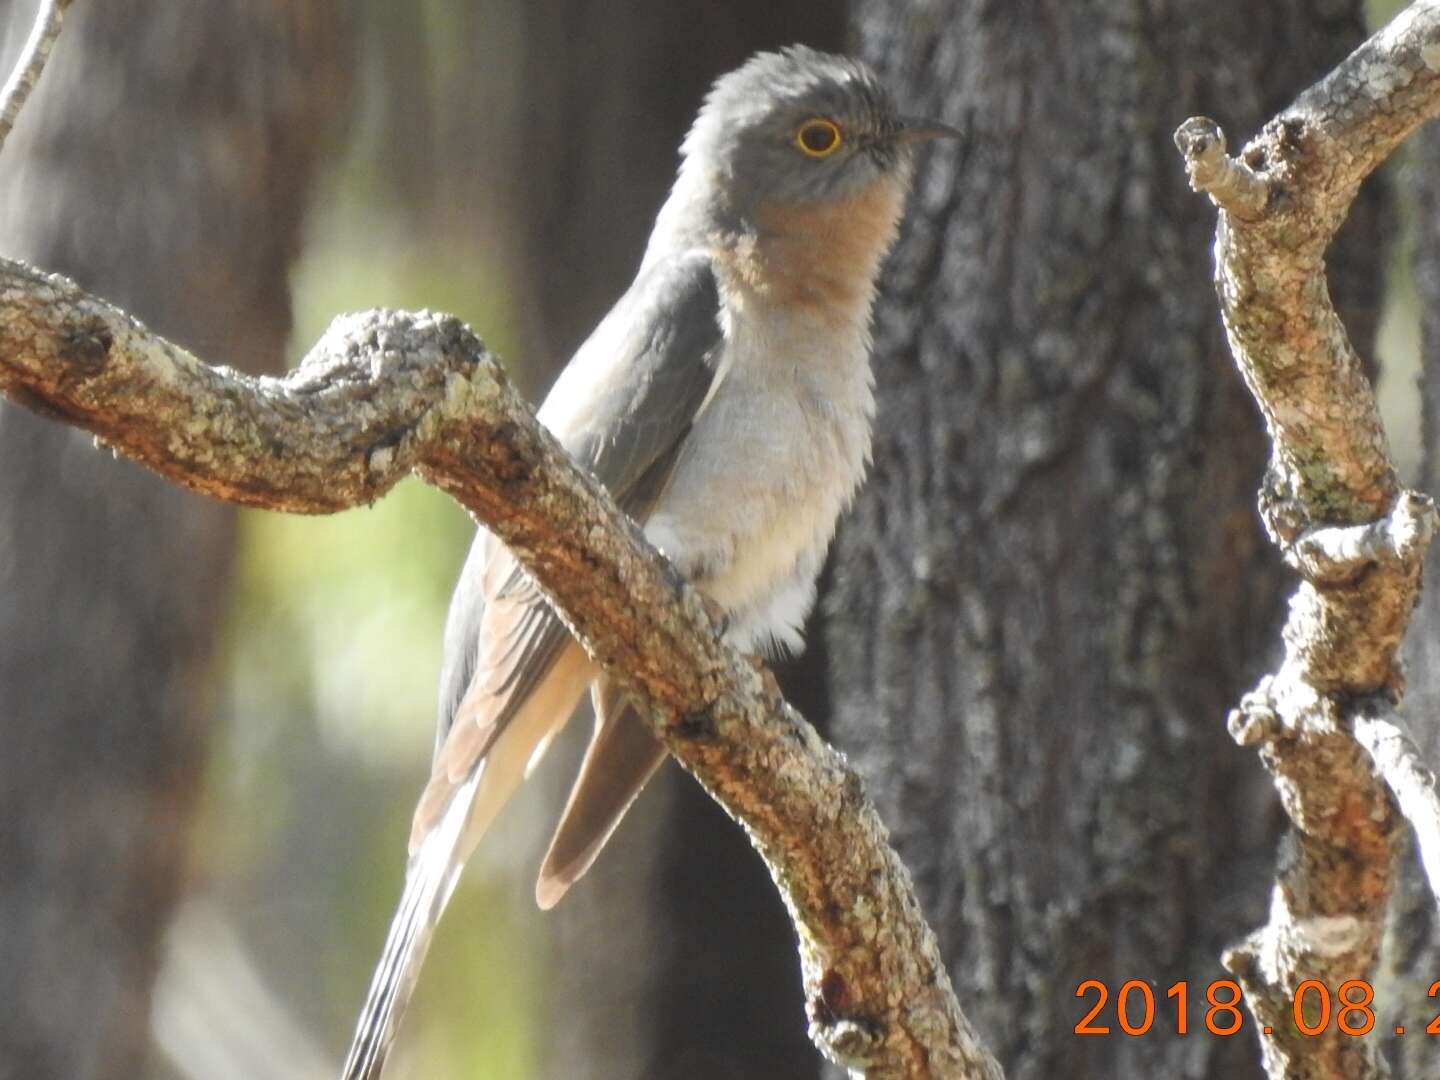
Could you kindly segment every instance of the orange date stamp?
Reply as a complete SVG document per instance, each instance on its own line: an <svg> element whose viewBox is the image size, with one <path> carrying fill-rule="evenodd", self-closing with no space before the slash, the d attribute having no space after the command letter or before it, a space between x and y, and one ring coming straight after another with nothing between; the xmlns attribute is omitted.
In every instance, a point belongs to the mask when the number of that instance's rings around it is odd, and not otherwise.
<svg viewBox="0 0 1440 1080"><path fill-rule="evenodd" d="M1152 1031L1158 1019L1177 1035L1190 1035L1192 1028L1190 984L1183 980L1171 984L1157 1001L1157 988L1144 980L1132 979L1122 983L1113 995L1108 984L1094 978L1079 983L1074 995L1083 1001L1093 998L1093 1003L1072 1031L1078 1036L1105 1036L1117 1031L1129 1037L1140 1037ZM1315 978L1299 983L1292 998L1288 1030L1312 1038L1334 1031L1355 1038L1370 1033L1376 1025L1373 986L1362 979L1348 980L1333 989ZM1236 981L1224 979L1210 982L1204 987L1204 1010L1193 1019L1196 1028L1218 1036L1231 1036L1252 1025L1243 1009L1243 991ZM1427 1035L1440 1036L1440 1014L1435 1015L1422 1030ZM1440 979L1430 985L1427 996L1432 999L1440 995ZM1272 1025L1264 1025L1260 1034L1267 1036L1276 1034ZM1395 1035L1404 1035L1407 1029L1403 1024L1394 1027Z"/></svg>

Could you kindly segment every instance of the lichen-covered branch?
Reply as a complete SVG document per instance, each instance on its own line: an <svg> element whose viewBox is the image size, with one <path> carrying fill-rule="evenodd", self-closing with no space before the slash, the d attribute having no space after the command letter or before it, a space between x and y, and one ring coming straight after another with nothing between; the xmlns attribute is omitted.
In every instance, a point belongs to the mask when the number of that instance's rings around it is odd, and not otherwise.
<svg viewBox="0 0 1440 1080"><path fill-rule="evenodd" d="M652 709L657 730L677 758L746 829L778 884L798 932L812 1038L827 1055L870 1077L1000 1077L1000 1071L965 1020L909 879L855 773L782 698L767 669L724 644L706 604L651 547L592 478L573 465L466 326L432 313L372 312L338 319L296 372L284 379L256 379L202 363L66 280L0 259L0 391L12 400L92 431L101 442L184 486L229 501L293 512L322 513L372 501L412 471L451 494L511 547L600 663Z"/></svg>
<svg viewBox="0 0 1440 1080"><path fill-rule="evenodd" d="M1258 1023L1274 1030L1261 1038L1264 1063L1271 1077L1367 1077L1383 1075L1385 1067L1372 1043L1329 1029L1321 1036L1302 1035L1294 1023L1294 996L1301 981L1318 978L1334 993L1345 980L1369 978L1376 959L1404 813L1423 837L1440 831L1432 785L1426 791L1420 766L1380 725L1404 687L1396 653L1417 597L1424 554L1435 528L1435 509L1428 497L1400 489L1369 381L1328 296L1324 254L1363 180L1422 122L1440 113L1440 2L1416 2L1279 115L1233 160L1217 125L1204 118L1189 119L1175 134L1194 188L1207 193L1221 210L1215 247L1217 292L1232 353L1263 414L1274 450L1261 496L1261 516L1287 561L1303 575L1284 631L1285 659L1229 717L1233 736L1259 749L1294 826L1282 856L1268 923L1225 954Z"/></svg>

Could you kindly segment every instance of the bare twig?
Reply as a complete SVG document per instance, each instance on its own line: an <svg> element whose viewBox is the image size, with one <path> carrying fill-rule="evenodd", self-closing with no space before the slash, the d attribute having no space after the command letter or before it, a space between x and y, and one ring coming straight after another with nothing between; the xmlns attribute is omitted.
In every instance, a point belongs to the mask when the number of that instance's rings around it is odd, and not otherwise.
<svg viewBox="0 0 1440 1080"><path fill-rule="evenodd" d="M1225 955L1260 1026L1264 1062L1271 1077L1361 1078L1384 1075L1374 1046L1330 1028L1318 1036L1301 1035L1294 1022L1295 992L1305 979L1319 979L1333 994L1345 980L1368 978L1376 960L1401 822L1377 764L1422 836L1440 830L1432 788L1424 799L1420 768L1376 719L1403 690L1396 654L1418 592L1422 561L1435 527L1435 508L1426 496L1400 490L1369 381L1328 296L1323 255L1362 182L1421 122L1440 113L1440 1L1415 3L1265 127L1236 159L1226 157L1223 138L1213 121L1192 118L1175 135L1195 188L1207 192L1221 209L1216 244L1216 286L1232 352L1265 417L1274 450L1260 505L1269 533L1305 579L1292 599L1283 664L1232 712L1229 728L1240 742L1258 747L1294 826L1279 870L1268 923Z"/></svg>
<svg viewBox="0 0 1440 1080"><path fill-rule="evenodd" d="M1400 718L1390 708L1381 708L1373 712L1359 710L1352 721L1356 739L1371 757L1377 771L1393 794L1403 816L1413 827L1423 866L1433 895L1440 897L1440 795L1435 774L1426 762Z"/></svg>
<svg viewBox="0 0 1440 1080"><path fill-rule="evenodd" d="M1185 159L1191 190L1207 193L1218 206L1247 221L1261 216L1268 204L1271 188L1251 169L1242 162L1228 156L1226 139L1223 132L1213 121L1202 117L1191 117L1176 131L1175 139Z"/></svg>
<svg viewBox="0 0 1440 1080"><path fill-rule="evenodd" d="M933 935L921 913L910 881L855 773L781 697L767 669L724 644L704 602L645 541L591 477L575 468L467 328L447 316L379 311L338 319L297 372L283 380L255 379L207 366L67 281L0 259L0 393L92 431L106 444L184 486L237 503L318 514L373 500L412 470L451 494L509 545L599 662L652 711L657 731L677 758L747 830L781 891L798 933L812 1038L827 1055L870 1077L1000 1077L959 1008Z"/></svg>
<svg viewBox="0 0 1440 1080"><path fill-rule="evenodd" d="M0 148L4 144L22 108L38 81L61 29L64 13L72 0L41 0L30 35L18 59L14 70L0 93Z"/></svg>

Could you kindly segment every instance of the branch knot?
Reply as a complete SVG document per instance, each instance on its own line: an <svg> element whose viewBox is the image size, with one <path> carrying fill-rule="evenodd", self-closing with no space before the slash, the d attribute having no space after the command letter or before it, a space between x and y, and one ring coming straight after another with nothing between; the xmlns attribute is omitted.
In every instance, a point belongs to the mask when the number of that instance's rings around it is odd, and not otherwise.
<svg viewBox="0 0 1440 1080"><path fill-rule="evenodd" d="M1206 193L1219 208L1243 220L1256 220L1263 216L1269 204L1272 189L1263 177L1243 161L1231 157L1226 153L1227 143L1223 132L1215 121L1205 117L1190 117L1174 133L1174 142L1184 158L1190 185L1193 191Z"/></svg>
<svg viewBox="0 0 1440 1080"><path fill-rule="evenodd" d="M1306 531L1284 551L1286 561L1316 587L1333 587L1351 583L1373 566L1416 567L1423 560L1437 524L1437 513L1433 500L1425 494L1408 490L1401 493L1391 511L1376 521L1354 526L1323 526Z"/></svg>

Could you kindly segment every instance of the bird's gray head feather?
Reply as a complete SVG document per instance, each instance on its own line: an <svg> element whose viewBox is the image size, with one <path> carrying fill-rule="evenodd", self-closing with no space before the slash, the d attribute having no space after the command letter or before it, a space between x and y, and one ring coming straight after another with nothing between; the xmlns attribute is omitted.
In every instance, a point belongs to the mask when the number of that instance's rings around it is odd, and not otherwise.
<svg viewBox="0 0 1440 1080"><path fill-rule="evenodd" d="M909 159L906 143L897 137L903 127L893 99L872 71L861 62L794 45L778 52L762 53L716 81L682 146L683 172L702 171L708 184L720 189L731 212L744 216L760 203L796 204L851 196L891 174L902 184Z"/></svg>
<svg viewBox="0 0 1440 1080"><path fill-rule="evenodd" d="M722 246L766 233L766 214L815 211L884 189L899 196L909 183L914 142L923 137L960 134L943 124L904 118L874 71L857 61L799 45L758 55L716 81L683 144L681 169L671 196L657 220L645 262L693 246Z"/></svg>

